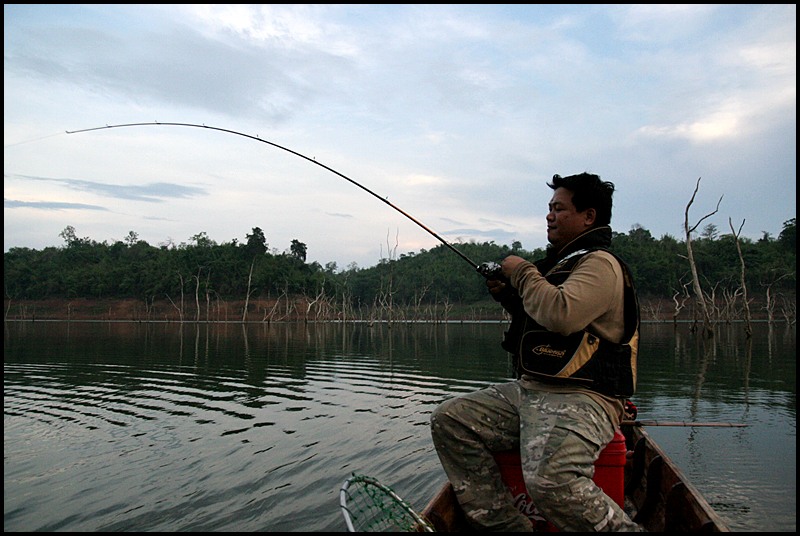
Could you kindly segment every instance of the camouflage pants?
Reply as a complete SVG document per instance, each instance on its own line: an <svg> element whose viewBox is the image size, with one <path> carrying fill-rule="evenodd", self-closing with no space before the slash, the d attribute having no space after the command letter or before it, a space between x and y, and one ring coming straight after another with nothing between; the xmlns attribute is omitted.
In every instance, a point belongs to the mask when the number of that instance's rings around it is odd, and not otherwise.
<svg viewBox="0 0 800 536"><path fill-rule="evenodd" d="M512 532L532 531L531 521L513 505L513 498L502 480L492 452L520 448L523 475L531 499L541 513L561 531L643 531L592 480L595 460L614 435L613 425L601 408L588 396L578 393L557 393L532 390L530 382L520 380L494 386L447 400L434 410L431 419L431 430L435 448L462 507L475 529Z"/></svg>

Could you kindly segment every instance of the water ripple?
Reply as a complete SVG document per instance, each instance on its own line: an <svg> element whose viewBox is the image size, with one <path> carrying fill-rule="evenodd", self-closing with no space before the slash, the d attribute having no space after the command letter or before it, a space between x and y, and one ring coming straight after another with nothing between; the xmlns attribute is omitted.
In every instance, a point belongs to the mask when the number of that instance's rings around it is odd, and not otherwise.
<svg viewBox="0 0 800 536"><path fill-rule="evenodd" d="M509 378L507 359L497 351L499 328L466 326L386 330L355 328L346 334L331 327L260 328L256 331L216 327L190 329L139 327L124 335L93 327L75 343L76 325L69 333L40 331L45 327L27 326L26 335L11 332L4 363L4 527L6 531L281 531L339 532L345 530L338 507L338 489L349 472L371 473L420 508L445 479L429 437L429 416L440 400ZM711 502L741 530L764 529L766 516L778 530L793 527L794 521L754 503L754 495L782 505L780 489L763 482L782 482L789 467L794 476L796 423L793 384L784 388L786 360L772 359L782 370L774 375L759 361L745 375L743 355L707 360L689 344L666 337L641 353L663 352L658 370L643 368L642 389L637 396L641 419L749 421L756 426L738 430L656 429L650 432L703 489ZM765 469L764 458L776 462Z"/></svg>

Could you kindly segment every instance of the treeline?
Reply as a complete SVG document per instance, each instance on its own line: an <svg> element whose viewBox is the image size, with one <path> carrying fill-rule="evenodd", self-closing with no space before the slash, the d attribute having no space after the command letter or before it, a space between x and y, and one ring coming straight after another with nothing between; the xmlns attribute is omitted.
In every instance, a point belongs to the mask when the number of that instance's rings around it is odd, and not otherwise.
<svg viewBox="0 0 800 536"><path fill-rule="evenodd" d="M143 303L141 318L157 319L156 304L167 303L178 320L220 320L223 304L226 320L274 320L283 318L328 319L442 319L452 315L481 317L485 314L500 314L486 291L484 280L461 258L445 246L380 259L374 267L339 269L335 263L306 263L307 245L294 239L286 252L270 250L264 232L256 226L243 244L235 240L218 245L202 232L190 238L189 244L152 246L132 232L124 239L111 244L78 237L72 226L60 233L65 246L42 249L13 248L4 254L4 281L7 318L14 303L28 300L133 299ZM742 308L742 297L793 320L796 300L796 223L794 218L786 222L778 238L766 234L757 241L722 233L712 224L707 225L700 236L691 239L694 259L704 295L724 314L735 317ZM636 225L627 233L614 232L611 249L627 261L635 278L645 317L675 316L692 302L692 281L685 243L667 234L656 240L647 229ZM544 256L544 249L525 250L518 241L508 246L487 242L453 244L463 255L477 263L501 260L510 253L534 260ZM742 284L742 260L744 264L745 293Z"/></svg>

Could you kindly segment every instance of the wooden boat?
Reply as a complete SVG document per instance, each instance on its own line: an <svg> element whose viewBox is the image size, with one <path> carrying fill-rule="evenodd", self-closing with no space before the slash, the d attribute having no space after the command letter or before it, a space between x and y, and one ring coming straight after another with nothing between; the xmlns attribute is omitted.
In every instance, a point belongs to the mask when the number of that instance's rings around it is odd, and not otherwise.
<svg viewBox="0 0 800 536"><path fill-rule="evenodd" d="M652 439L640 425L622 425L621 430L625 438L625 447L630 451L624 469L624 495L625 509L632 518L650 532L730 532L729 528L701 494L686 478L682 472ZM470 530L450 484L446 482L433 499L427 504L422 514L435 528L437 532L460 532Z"/></svg>

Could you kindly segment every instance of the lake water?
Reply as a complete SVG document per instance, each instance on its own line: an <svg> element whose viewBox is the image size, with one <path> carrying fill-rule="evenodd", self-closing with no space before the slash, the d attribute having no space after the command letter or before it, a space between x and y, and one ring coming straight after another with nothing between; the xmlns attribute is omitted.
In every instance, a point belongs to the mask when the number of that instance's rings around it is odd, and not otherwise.
<svg viewBox="0 0 800 536"><path fill-rule="evenodd" d="M428 424L431 411L442 399L511 377L508 359L499 346L504 324L343 325L339 324L211 324L35 322L5 322L4 351L4 531L283 531L342 532L346 530L338 502L339 487L352 472L374 476L420 510L445 480L430 439ZM757 324L751 341L745 339L743 325L720 326L713 341L704 341L686 325L644 324L640 352L639 390L634 398L641 420L749 423L748 427L647 427L649 432L735 531L796 531L796 330L794 326Z"/></svg>

